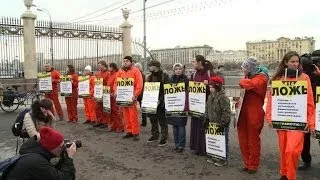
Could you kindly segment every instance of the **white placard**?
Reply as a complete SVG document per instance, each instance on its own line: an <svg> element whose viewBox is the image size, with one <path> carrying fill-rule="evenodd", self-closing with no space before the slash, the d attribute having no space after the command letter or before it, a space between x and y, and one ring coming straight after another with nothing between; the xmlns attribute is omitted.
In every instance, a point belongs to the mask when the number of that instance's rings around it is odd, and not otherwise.
<svg viewBox="0 0 320 180"><path fill-rule="evenodd" d="M134 78L117 78L117 93L116 99L117 105L122 106L131 106L133 103L133 98L132 100L134 93Z"/></svg>
<svg viewBox="0 0 320 180"><path fill-rule="evenodd" d="M95 100L100 101L102 100L103 94L103 79L101 78L95 78L94 94L94 96Z"/></svg>
<svg viewBox="0 0 320 180"><path fill-rule="evenodd" d="M205 115L206 97L206 87L205 83L199 82L190 81L189 84L189 113L194 117L202 117Z"/></svg>
<svg viewBox="0 0 320 180"><path fill-rule="evenodd" d="M110 93L110 87L108 86L104 86L103 89L103 108L104 112L106 112L110 113L111 112L111 108Z"/></svg>
<svg viewBox="0 0 320 180"><path fill-rule="evenodd" d="M307 81L272 81L272 110L271 114L272 124L275 129L294 130L305 131L305 127L307 126Z"/></svg>
<svg viewBox="0 0 320 180"><path fill-rule="evenodd" d="M185 83L183 82L184 83L172 84L164 84L164 97L165 103L166 115L169 116L183 117L187 116L187 112L185 110L185 101L186 97L185 87Z"/></svg>
<svg viewBox="0 0 320 180"><path fill-rule="evenodd" d="M141 107L142 113L155 114L157 113L158 99L159 98L160 82L145 82L144 87L142 103Z"/></svg>
<svg viewBox="0 0 320 180"><path fill-rule="evenodd" d="M52 85L52 81L51 72L44 72L42 73L38 73L37 75L39 82L39 91L42 92L46 93L51 92L52 92L53 88Z"/></svg>
<svg viewBox="0 0 320 180"><path fill-rule="evenodd" d="M314 97L316 101L316 110L315 115L316 113L316 119L315 123L316 129L315 128L316 132L316 138L319 139L320 139L320 87L316 87L316 97Z"/></svg>
<svg viewBox="0 0 320 180"><path fill-rule="evenodd" d="M60 92L61 96L66 96L64 97L72 96L72 85L71 76L69 75L61 75L60 78Z"/></svg>
<svg viewBox="0 0 320 180"><path fill-rule="evenodd" d="M89 78L91 77L87 76L79 76L78 91L78 96L84 98L88 98L90 95L90 83Z"/></svg>
<svg viewBox="0 0 320 180"><path fill-rule="evenodd" d="M209 126L207 130L206 128L206 150L207 154L215 157L221 159L226 159L226 144L225 129L221 126L215 123L209 123Z"/></svg>

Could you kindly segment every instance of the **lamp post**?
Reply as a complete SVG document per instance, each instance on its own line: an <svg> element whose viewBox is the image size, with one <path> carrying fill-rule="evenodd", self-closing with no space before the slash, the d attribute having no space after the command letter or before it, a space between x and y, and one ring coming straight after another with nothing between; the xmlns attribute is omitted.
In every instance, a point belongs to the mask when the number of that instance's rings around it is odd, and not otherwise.
<svg viewBox="0 0 320 180"><path fill-rule="evenodd" d="M53 65L54 58L53 47L53 30L52 17L50 12L48 12L50 11L44 8L37 8L37 10L45 13L49 16L50 22L50 28L49 26L50 30L50 45L51 43L50 47L51 46L50 50L51 56L51 65Z"/></svg>
<svg viewBox="0 0 320 180"><path fill-rule="evenodd" d="M143 12L144 24L143 22L144 28L144 35L143 40L144 38L143 42L144 54L144 65L145 67L147 62L146 52L147 54L146 41L146 1L148 0L143 0Z"/></svg>

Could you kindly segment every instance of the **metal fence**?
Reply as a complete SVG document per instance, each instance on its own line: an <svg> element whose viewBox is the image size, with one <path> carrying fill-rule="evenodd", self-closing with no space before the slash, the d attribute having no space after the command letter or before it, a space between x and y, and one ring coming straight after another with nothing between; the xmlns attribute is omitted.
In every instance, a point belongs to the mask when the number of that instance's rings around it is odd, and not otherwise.
<svg viewBox="0 0 320 180"><path fill-rule="evenodd" d="M109 63L111 62L115 62L119 64L122 58L122 34L121 29L117 28L97 25L85 25L65 23L45 21L38 20L40 21L36 21L35 33L36 37L36 59L38 63L38 71L42 71L45 63L50 63L64 74L66 65L70 64L74 65L77 71L81 71L87 65L91 65L94 71L96 68L98 61L104 60ZM3 17L0 20L0 78L12 78L23 77L23 64L24 60L23 51L23 29L22 22L19 18Z"/></svg>
<svg viewBox="0 0 320 180"><path fill-rule="evenodd" d="M21 20L17 18L13 18L3 17L4 18L0 18L0 78L12 78L23 77L23 63L21 60L23 57L23 39L22 34L23 32L22 27Z"/></svg>

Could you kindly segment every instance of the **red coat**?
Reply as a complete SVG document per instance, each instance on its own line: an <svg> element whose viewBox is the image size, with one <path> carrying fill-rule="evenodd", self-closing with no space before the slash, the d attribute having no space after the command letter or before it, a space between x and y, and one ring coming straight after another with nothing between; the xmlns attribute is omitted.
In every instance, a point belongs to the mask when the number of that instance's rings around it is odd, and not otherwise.
<svg viewBox="0 0 320 180"><path fill-rule="evenodd" d="M72 97L74 97L78 98L78 75L76 73L72 73L71 75L72 85Z"/></svg>
<svg viewBox="0 0 320 180"><path fill-rule="evenodd" d="M107 71L99 71L96 73L96 77L98 78L102 78L103 80L103 86L107 86L108 84L108 80L110 76L110 72L106 70Z"/></svg>
<svg viewBox="0 0 320 180"><path fill-rule="evenodd" d="M110 88L110 91L112 95L114 92L114 85L118 74L116 73L118 72L112 72L111 71L110 76L107 82L107 86L111 87Z"/></svg>
<svg viewBox="0 0 320 180"><path fill-rule="evenodd" d="M264 111L263 107L266 94L267 90L268 77L266 75L262 74L258 74L249 79L244 79L240 80L240 84L239 82L240 87L245 89L245 95L242 104L241 113L240 111L239 121L248 121L249 117L250 118L252 123L252 121L263 121L265 112Z"/></svg>
<svg viewBox="0 0 320 180"><path fill-rule="evenodd" d="M52 67L50 71L46 71L48 72L51 72L52 84L52 94L58 94L59 92L60 86L59 88L60 79L60 75L59 71L58 71L53 68Z"/></svg>

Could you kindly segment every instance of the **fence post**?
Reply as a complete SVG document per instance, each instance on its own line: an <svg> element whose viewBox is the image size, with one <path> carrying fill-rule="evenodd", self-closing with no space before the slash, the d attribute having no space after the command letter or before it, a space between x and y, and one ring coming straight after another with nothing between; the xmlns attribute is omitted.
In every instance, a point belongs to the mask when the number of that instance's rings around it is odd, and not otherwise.
<svg viewBox="0 0 320 180"><path fill-rule="evenodd" d="M132 54L132 46L131 31L131 27L132 29L133 25L131 25L127 19L129 18L130 9L124 8L123 10L122 8L122 13L125 20L120 26L120 27L122 30L122 49L123 57L126 56L131 56Z"/></svg>
<svg viewBox="0 0 320 180"><path fill-rule="evenodd" d="M24 76L26 81L31 80L33 80L37 78L37 68L36 55L35 34L35 19L38 17L30 11L30 9L32 5L33 0L24 0L24 3L27 8L27 9L21 16L22 21L23 19L23 32L24 52Z"/></svg>

